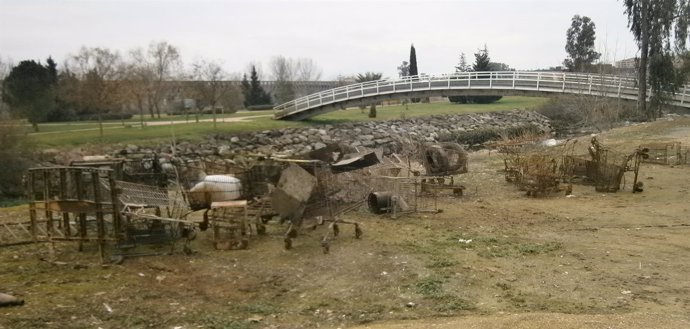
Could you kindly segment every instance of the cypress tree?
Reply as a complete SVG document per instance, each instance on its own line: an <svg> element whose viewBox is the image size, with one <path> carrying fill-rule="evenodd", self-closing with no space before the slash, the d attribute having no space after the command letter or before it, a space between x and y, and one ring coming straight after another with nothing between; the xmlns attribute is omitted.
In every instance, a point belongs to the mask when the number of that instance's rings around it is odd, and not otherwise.
<svg viewBox="0 0 690 329"><path fill-rule="evenodd" d="M410 51L410 53L409 76L414 76L418 75L418 69L416 55L416 51L414 46L412 43Z"/></svg>
<svg viewBox="0 0 690 329"><path fill-rule="evenodd" d="M418 69L416 55L416 51L414 46L412 43L410 50L410 54L409 75L412 76L417 76L418 74ZM420 102L420 98L413 98L412 97L411 102L416 103Z"/></svg>

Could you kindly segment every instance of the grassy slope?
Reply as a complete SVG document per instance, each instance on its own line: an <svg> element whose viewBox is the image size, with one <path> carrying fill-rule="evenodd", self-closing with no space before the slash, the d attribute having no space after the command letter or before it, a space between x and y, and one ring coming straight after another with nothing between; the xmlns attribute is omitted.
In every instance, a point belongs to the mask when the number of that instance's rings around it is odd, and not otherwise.
<svg viewBox="0 0 690 329"><path fill-rule="evenodd" d="M149 126L144 129L138 127L138 118L125 121L125 126L119 121L111 121L104 124L104 138L99 138L98 124L94 122L72 122L57 124L47 124L41 125L41 133L28 135L40 148L68 146L76 146L88 144L136 143L140 144L153 143L170 139L173 135L177 138L190 139L197 139L212 133L228 133L335 123L355 121L386 120L441 114L497 111L519 108L534 108L546 102L546 98L538 98L514 96L504 98L494 104L465 104L461 105L449 103L415 104L379 107L377 111L377 118L373 119L367 117L368 109L363 110L353 109L328 113L302 122L293 122L275 121L269 116L273 111L257 111L236 113L224 117L262 116L241 122L219 122L215 131L211 122L193 123L194 118L190 117L190 123L171 126ZM179 116L150 120L146 121L185 121L185 116ZM212 116L206 115L201 119L210 119Z"/></svg>

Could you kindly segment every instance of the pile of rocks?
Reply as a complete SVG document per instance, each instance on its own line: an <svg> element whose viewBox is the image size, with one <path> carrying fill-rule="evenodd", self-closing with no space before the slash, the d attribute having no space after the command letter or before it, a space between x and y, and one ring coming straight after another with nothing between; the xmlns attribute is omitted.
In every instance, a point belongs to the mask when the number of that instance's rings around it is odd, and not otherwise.
<svg viewBox="0 0 690 329"><path fill-rule="evenodd" d="M534 111L514 110L479 114L441 115L400 120L347 123L309 128L287 128L236 135L215 135L208 146L215 145L219 154L223 155L228 154L249 152L268 153L279 153L289 155L304 153L325 147L327 143L338 142L352 146L379 147L387 151L398 149L399 143L404 140L431 142L439 142L441 137L454 133L485 129L502 130L521 127L536 127L541 133L549 133L551 128L548 118Z"/></svg>
<svg viewBox="0 0 690 329"><path fill-rule="evenodd" d="M163 164L173 155L178 157L201 160L233 159L249 153L256 154L280 154L291 156L326 147L327 144L337 142L352 146L363 146L371 148L382 148L386 154L399 149L402 142L418 141L425 142L437 142L449 134L491 129L497 131L522 127L536 127L540 132L547 133L551 131L549 119L537 112L524 110L513 110L509 111L448 115L438 115L386 121L355 122L339 124L331 124L306 128L286 128L236 134L216 134L200 142L181 141L174 145L166 144L155 146L146 146L130 145L106 151L112 156L135 160L148 159L156 155ZM57 159L57 163L68 164ZM70 153L62 153L65 157Z"/></svg>

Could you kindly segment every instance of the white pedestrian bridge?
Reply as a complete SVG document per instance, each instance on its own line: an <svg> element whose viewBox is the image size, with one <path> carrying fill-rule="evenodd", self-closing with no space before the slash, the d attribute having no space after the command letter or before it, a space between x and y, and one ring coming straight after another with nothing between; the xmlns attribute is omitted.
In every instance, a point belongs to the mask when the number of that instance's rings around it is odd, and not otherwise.
<svg viewBox="0 0 690 329"><path fill-rule="evenodd" d="M410 76L398 79L389 79L352 84L308 95L274 107L274 118L282 120L301 120L325 113L354 106L370 104L392 99L432 97L436 96L481 95L502 95L546 96L556 94L588 95L631 100L636 100L638 91L636 78L610 75L555 72L513 71L493 71L491 72L463 72L441 75L430 75ZM690 85L685 85L668 101L672 105L690 108Z"/></svg>

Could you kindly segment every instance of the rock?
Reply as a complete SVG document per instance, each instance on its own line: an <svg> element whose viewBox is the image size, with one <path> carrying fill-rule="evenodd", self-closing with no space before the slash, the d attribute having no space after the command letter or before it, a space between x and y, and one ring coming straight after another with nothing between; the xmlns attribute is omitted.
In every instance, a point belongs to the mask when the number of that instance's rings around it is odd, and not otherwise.
<svg viewBox="0 0 690 329"><path fill-rule="evenodd" d="M262 321L263 319L263 317L259 316L253 316L249 318L248 317L247 321L253 323L258 323Z"/></svg>
<svg viewBox="0 0 690 329"><path fill-rule="evenodd" d="M0 293L0 307L11 306L19 306L24 305L24 300L8 294Z"/></svg>
<svg viewBox="0 0 690 329"><path fill-rule="evenodd" d="M221 155L227 155L232 153L230 147L231 146L226 145L222 145L218 147L218 154Z"/></svg>

